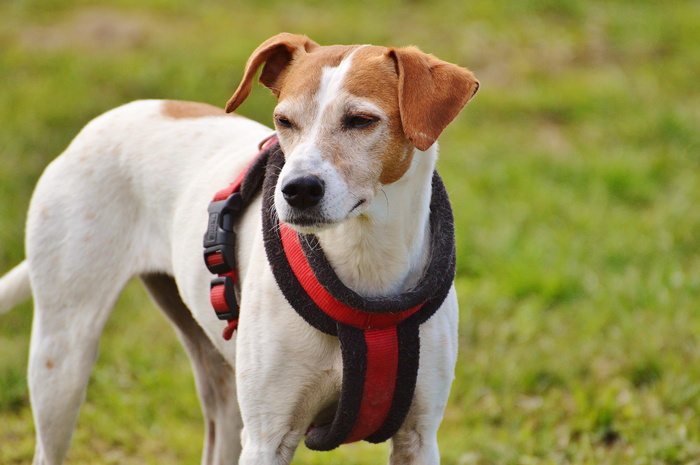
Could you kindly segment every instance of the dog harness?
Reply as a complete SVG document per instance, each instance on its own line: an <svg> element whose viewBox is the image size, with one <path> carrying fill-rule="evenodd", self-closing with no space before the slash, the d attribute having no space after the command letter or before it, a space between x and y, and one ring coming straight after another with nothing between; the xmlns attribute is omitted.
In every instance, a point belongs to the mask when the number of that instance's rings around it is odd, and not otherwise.
<svg viewBox="0 0 700 465"><path fill-rule="evenodd" d="M204 237L204 256L208 269L219 276L211 281L211 302L218 317L229 322L223 337L228 340L236 329L238 320L238 303L236 297L235 234L232 228L243 210L263 188L262 225L266 253L275 279L284 296L299 315L316 329L339 339L343 363L342 384L337 410L331 424L310 425L305 441L308 448L315 450L331 450L342 444L364 440L375 443L384 442L396 433L406 418L414 395L420 355L419 326L435 313L450 291L455 273L455 248L452 212L443 183L437 172L433 172L430 221L431 233L429 261L418 284L402 294L376 298L363 297L345 286L334 272L315 235L298 233L278 219L273 205L275 188L279 174L284 164L284 156L275 137L264 143L258 155L229 187L217 193L209 207L209 225Z"/></svg>

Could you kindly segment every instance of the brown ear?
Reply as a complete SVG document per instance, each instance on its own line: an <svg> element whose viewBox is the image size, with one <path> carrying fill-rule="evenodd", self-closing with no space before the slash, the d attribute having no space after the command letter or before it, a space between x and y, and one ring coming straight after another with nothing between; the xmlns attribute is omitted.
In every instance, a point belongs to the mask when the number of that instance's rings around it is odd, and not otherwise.
<svg viewBox="0 0 700 465"><path fill-rule="evenodd" d="M455 65L440 60L413 47L397 49L389 49L389 56L395 60L399 77L398 95L401 119L405 135L417 149L426 150L434 143L445 128L457 115L478 90L479 83L470 71Z"/></svg>
<svg viewBox="0 0 700 465"><path fill-rule="evenodd" d="M227 113L232 112L239 107L251 92L253 79L257 71L264 62L265 64L259 80L262 84L271 89L275 95L279 96L280 83L287 68L296 53L300 51L310 52L319 46L305 36L286 33L282 33L263 42L253 53L247 62L243 78L238 88L228 102L226 108Z"/></svg>

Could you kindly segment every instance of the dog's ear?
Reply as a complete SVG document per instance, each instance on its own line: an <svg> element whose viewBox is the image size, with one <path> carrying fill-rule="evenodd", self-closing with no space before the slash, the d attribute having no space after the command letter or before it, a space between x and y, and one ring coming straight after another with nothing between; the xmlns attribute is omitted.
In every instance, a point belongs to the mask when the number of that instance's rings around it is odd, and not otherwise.
<svg viewBox="0 0 700 465"><path fill-rule="evenodd" d="M420 150L427 150L434 143L445 128L458 114L479 88L479 82L470 71L453 64L442 61L413 47L390 49L388 54L396 63L396 67L399 78L398 94L400 115L405 135L414 146Z"/></svg>
<svg viewBox="0 0 700 465"><path fill-rule="evenodd" d="M295 54L301 51L309 52L320 46L305 36L286 33L282 33L263 42L253 53L247 62L243 78L238 88L228 102L226 108L226 112L232 112L241 105L251 92L253 79L257 71L264 62L265 65L258 80L279 97L280 84L289 65Z"/></svg>

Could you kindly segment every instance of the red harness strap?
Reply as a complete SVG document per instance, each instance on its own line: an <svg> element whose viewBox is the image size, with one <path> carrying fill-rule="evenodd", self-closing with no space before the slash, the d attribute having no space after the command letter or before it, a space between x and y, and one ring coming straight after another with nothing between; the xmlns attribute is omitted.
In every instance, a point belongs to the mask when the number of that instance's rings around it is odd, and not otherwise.
<svg viewBox="0 0 700 465"><path fill-rule="evenodd" d="M400 313L371 313L361 311L344 304L331 295L319 282L309 264L303 251L296 232L285 224L281 222L280 229L283 247L289 263L295 275L306 292L318 306L331 318L342 323L362 329L381 329L395 326L419 310L422 304Z"/></svg>
<svg viewBox="0 0 700 465"><path fill-rule="evenodd" d="M385 329L373 330L365 330L364 335L367 346L367 362L363 392L357 420L345 443L350 443L362 440L374 433L383 425L387 417L394 398L398 368L398 352L399 348L396 325Z"/></svg>

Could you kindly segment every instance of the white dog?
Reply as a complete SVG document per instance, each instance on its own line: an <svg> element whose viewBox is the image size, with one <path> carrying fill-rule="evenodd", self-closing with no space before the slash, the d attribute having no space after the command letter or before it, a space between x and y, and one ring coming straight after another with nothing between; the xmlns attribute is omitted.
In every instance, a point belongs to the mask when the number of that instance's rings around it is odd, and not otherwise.
<svg viewBox="0 0 700 465"><path fill-rule="evenodd" d="M238 332L230 342L220 337L225 324L216 317L209 300L211 274L202 261L202 234L207 226L207 207L216 192L230 184L258 152L257 145L273 133L265 126L201 103L169 101L137 101L111 111L90 122L43 174L34 192L27 220L26 260L0 280L0 309L6 309L33 293L35 308L28 375L37 436L34 464L61 464L65 457L96 356L102 329L121 290L132 277L140 276L155 301L174 323L191 359L207 426L202 464L289 464L299 442L308 433L322 450L339 445L328 441L329 423L342 429L344 383L382 375L396 397L405 397L392 426L381 422L395 413L391 398L381 400L383 386L360 382L360 397L347 394L347 404L357 403L352 434L340 434L341 442L392 435L391 465L439 464L436 436L451 386L457 352L457 303L452 277L432 316L423 318L414 338L415 363L414 385L404 386L396 376L396 360L385 362L382 345L374 345L375 322L356 330L367 340L357 373L343 365L353 354L342 352L338 338L312 327L294 308L275 280L261 226L262 195L256 195L236 223L237 292L241 300ZM284 165L270 193L268 212L283 223L270 229L300 232L300 238L315 237L339 281L371 304L410 294L433 268L436 227L431 218L437 138L478 89L478 82L470 72L412 48L396 49L373 46L319 46L304 36L281 34L264 42L249 59L241 85L226 106L230 113L249 95L257 69L264 65L259 80L279 98L274 117ZM372 415L384 408L381 418Z"/></svg>

